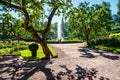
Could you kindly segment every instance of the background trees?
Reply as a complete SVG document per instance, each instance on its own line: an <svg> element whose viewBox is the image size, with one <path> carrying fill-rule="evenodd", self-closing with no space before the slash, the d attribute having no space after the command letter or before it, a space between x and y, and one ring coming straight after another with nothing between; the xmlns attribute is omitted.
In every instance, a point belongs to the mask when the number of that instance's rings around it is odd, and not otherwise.
<svg viewBox="0 0 120 80"><path fill-rule="evenodd" d="M68 12L68 17L67 15L70 24L72 25L72 29L74 29L73 33L74 31L78 34L81 34L82 31L84 38L85 38L88 45L89 45L89 41L90 37L92 38L94 37L90 35L95 34L94 36L97 35L98 37L98 34L106 32L106 30L109 30L112 22L111 12L110 8L110 4L105 2L101 3L103 4L98 5L98 4L90 6L88 2L83 2L85 3L80 3L78 7L75 7Z"/></svg>

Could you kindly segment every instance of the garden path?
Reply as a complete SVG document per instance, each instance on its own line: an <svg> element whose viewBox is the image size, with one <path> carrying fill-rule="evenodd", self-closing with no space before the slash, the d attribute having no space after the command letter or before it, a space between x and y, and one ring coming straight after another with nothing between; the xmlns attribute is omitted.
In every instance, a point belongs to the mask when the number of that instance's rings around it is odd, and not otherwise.
<svg viewBox="0 0 120 80"><path fill-rule="evenodd" d="M25 61L20 57L12 57L5 58L7 57L1 58L0 59L0 80L39 80L120 80L120 55L110 53L110 52L101 51L96 49L92 49L84 47L84 43L73 43L69 44L50 44L48 45L52 45L58 54L59 57L58 58L54 58L50 60L31 61Z"/></svg>
<svg viewBox="0 0 120 80"><path fill-rule="evenodd" d="M86 48L84 45L84 43L73 43L69 44L49 44L52 45L54 47L56 47L63 51L64 52L64 57L63 54L63 53L62 53L58 51L60 57L57 59L53 59L51 60L52 64L47 65L46 67L51 69L52 74L53 74L55 78L56 76L56 80L83 80L81 79L90 80L120 80L120 55L114 54L110 53L112 52L99 51L101 50ZM34 75L30 78L28 79L32 80L33 79L35 75ZM60 55L62 54L62 56Z"/></svg>

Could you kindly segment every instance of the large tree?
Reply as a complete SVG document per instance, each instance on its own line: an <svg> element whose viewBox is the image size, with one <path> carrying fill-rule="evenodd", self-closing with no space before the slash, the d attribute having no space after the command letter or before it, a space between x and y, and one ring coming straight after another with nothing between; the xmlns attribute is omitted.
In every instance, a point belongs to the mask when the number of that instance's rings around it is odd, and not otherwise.
<svg viewBox="0 0 120 80"><path fill-rule="evenodd" d="M89 36L92 34L90 33L96 32L93 34L95 34L100 31L102 31L102 29L107 29L111 24L112 19L111 16L110 4L105 2L101 3L103 4L97 5L99 4L95 4L91 6L90 6L88 2L82 2L84 3L80 3L78 7L75 7L68 12L68 20L73 27L74 31L78 32L76 33L80 33L82 32L85 38L88 45L89 45Z"/></svg>
<svg viewBox="0 0 120 80"><path fill-rule="evenodd" d="M7 11L14 10L16 12L18 12L20 17L21 17L25 20L24 21L21 27L23 27L23 28L34 36L36 42L40 43L46 56L47 57L48 57L52 54L51 53L48 47L47 48L47 44L46 40L47 34L50 30L51 23L52 19L55 14L58 14L63 11L61 10L63 9L65 10L71 6L71 0L0 0L0 4L4 11L5 10L9 10ZM39 26L36 26L36 24L39 24ZM49 9L46 9L47 8Z"/></svg>

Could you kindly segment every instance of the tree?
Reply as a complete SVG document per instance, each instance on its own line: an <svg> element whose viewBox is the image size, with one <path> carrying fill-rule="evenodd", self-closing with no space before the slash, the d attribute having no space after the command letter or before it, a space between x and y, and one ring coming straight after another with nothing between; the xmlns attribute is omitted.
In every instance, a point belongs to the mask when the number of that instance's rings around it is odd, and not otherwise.
<svg viewBox="0 0 120 80"><path fill-rule="evenodd" d="M2 34L1 38L4 39L6 39L10 37L11 32L12 28L12 23L9 21L12 21L14 19L12 15L8 13L2 13L4 14L0 14L0 21L1 19L2 23L0 23L2 25L0 25L2 29L1 30ZM9 37L8 36L9 34Z"/></svg>
<svg viewBox="0 0 120 80"><path fill-rule="evenodd" d="M91 34L91 33L95 32L95 34L99 32L97 31L101 31L103 29L107 29L107 26L108 28L111 24L112 19L111 16L110 4L105 2L103 2L103 3L99 5L97 3L95 6L95 4L91 6L90 7L88 2L83 2L85 3L80 3L78 7L75 7L72 9L66 14L68 14L67 18L68 16L68 20L71 24L73 28L76 32L80 33L82 32L85 38L88 45L89 45L89 38Z"/></svg>
<svg viewBox="0 0 120 80"><path fill-rule="evenodd" d="M18 14L23 17L24 21L22 25L23 28L27 31L32 34L32 35L35 39L36 42L40 43L43 49L44 54L45 52L46 57L48 57L52 54L51 53L48 47L47 48L47 44L46 40L47 34L50 30L51 27L50 27L52 19L55 14L60 14L60 13L64 7L65 11L67 9L71 6L71 0L6 0L8 1L4 0L0 0L0 4L2 5L4 11L5 10L13 10L20 13ZM47 13L45 13L46 11L44 7L47 6L49 10L49 12ZM39 26L36 26L37 23L33 22L36 21L39 23Z"/></svg>
<svg viewBox="0 0 120 80"><path fill-rule="evenodd" d="M117 14L112 17L114 17L114 21L118 27L120 24L120 0L119 0L117 5L118 9L118 10Z"/></svg>
<svg viewBox="0 0 120 80"><path fill-rule="evenodd" d="M47 36L47 39L52 40L58 39L57 38L57 23L55 23L51 25L51 29Z"/></svg>
<svg viewBox="0 0 120 80"><path fill-rule="evenodd" d="M117 5L118 9L118 13L117 13L120 17L120 0L119 0Z"/></svg>

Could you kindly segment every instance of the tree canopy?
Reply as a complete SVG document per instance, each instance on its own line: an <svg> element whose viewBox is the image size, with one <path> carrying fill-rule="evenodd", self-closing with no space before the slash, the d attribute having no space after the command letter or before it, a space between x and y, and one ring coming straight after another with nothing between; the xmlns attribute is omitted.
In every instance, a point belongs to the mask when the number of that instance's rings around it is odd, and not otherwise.
<svg viewBox="0 0 120 80"><path fill-rule="evenodd" d="M24 20L22 24L21 23L21 27L23 27L27 32L31 33L34 38L36 42L40 43L46 56L49 57L51 53L47 46L46 39L47 35L50 30L51 22L54 15L59 15L62 11L64 8L64 11L68 9L70 6L71 8L71 0L6 0L8 1L4 0L0 0L0 4L2 8L2 10L6 11L10 12L8 11L15 10L13 11L18 12L20 17Z"/></svg>
<svg viewBox="0 0 120 80"><path fill-rule="evenodd" d="M88 45L89 43L89 37L91 33L92 35L93 31L96 35L100 30L102 33L103 29L108 29L108 27L110 27L112 19L111 15L110 4L106 2L102 2L104 3L97 5L99 4L95 4L91 6L90 6L88 2L82 2L84 3L80 3L78 7L75 7L71 9L68 13L68 16L67 17L69 21L72 26L72 30L73 28L75 32L80 33L82 32L87 42Z"/></svg>

